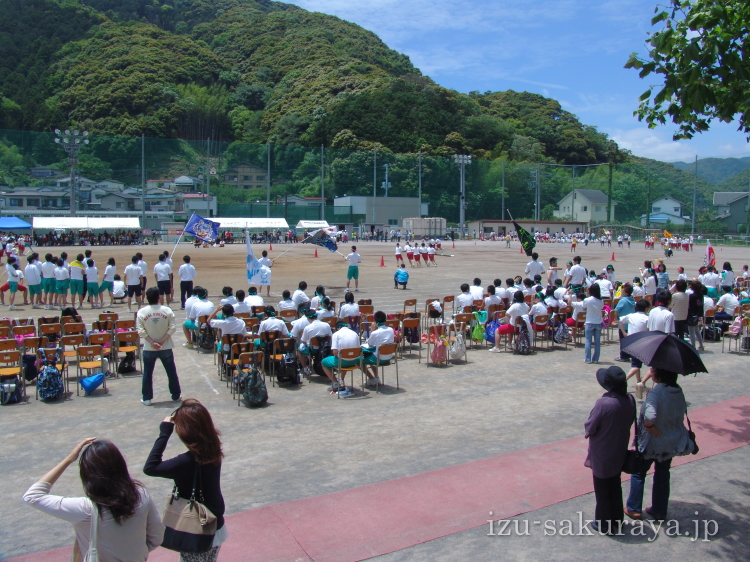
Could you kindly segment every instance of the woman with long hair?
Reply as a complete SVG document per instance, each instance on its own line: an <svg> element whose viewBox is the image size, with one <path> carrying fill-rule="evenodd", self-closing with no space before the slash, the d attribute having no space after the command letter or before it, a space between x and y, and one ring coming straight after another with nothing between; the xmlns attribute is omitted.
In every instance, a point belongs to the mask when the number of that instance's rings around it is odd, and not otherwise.
<svg viewBox="0 0 750 562"><path fill-rule="evenodd" d="M221 467L223 455L219 432L215 427L209 411L196 399L186 399L177 410L160 424L160 433L147 460L143 470L146 475L174 480L180 498L190 499L197 473L198 488L195 496L201 498L201 503L217 517L217 529L212 546L208 551L200 553L181 553L181 562L215 562L221 545L228 537L224 522L225 505L220 486ZM162 455L174 430L188 451L166 461L162 460Z"/></svg>
<svg viewBox="0 0 750 562"><path fill-rule="evenodd" d="M84 555L89 551L91 540L92 516L97 517L97 535L94 539L101 562L111 562L123 560L146 562L149 553L161 544L164 533L158 510L142 484L130 477L125 460L117 447L111 441L88 438L79 443L59 464L28 489L23 498L26 503L41 511L72 523L76 534L75 550ZM67 467L79 461L80 476L86 497L64 497L52 495L49 491Z"/></svg>

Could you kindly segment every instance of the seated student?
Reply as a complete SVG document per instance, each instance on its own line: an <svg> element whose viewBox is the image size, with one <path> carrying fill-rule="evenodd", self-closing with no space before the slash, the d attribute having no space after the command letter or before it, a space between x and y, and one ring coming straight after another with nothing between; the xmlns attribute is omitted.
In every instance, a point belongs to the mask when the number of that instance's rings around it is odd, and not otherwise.
<svg viewBox="0 0 750 562"><path fill-rule="evenodd" d="M329 298L325 296L319 299L318 313L318 317L321 321L327 318L334 318L337 316L333 310L333 306Z"/></svg>
<svg viewBox="0 0 750 562"><path fill-rule="evenodd" d="M549 313L547 306L544 303L544 294L541 292L536 292L532 297L532 305L528 313L532 320L533 323L535 318L541 315L548 315Z"/></svg>
<svg viewBox="0 0 750 562"><path fill-rule="evenodd" d="M234 307L230 304L225 304L215 308L215 309L208 318L209 325L213 328L220 329L220 337L237 334L246 336L247 330L243 320L236 317ZM218 349L227 355L231 351L229 348L225 349L220 348ZM223 318L219 319L216 318L220 311Z"/></svg>
<svg viewBox="0 0 750 562"><path fill-rule="evenodd" d="M506 297L504 298L504 302L506 309L512 304L514 295L517 289L516 290L514 279L510 278L506 278Z"/></svg>
<svg viewBox="0 0 750 562"><path fill-rule="evenodd" d="M182 347L193 348L192 337L191 331L198 331L200 327L198 318L201 316L210 316L214 310L214 304L208 300L208 291L204 288L198 286L193 289L194 296L198 298L192 305L186 320L183 324L183 332L187 341ZM186 302L186 311L187 309L187 300Z"/></svg>
<svg viewBox="0 0 750 562"><path fill-rule="evenodd" d="M740 305L739 301L732 291L733 290L731 286L722 286L721 289L724 294L719 299L716 303L716 307L721 310L716 312L715 317L716 320L733 320L735 311Z"/></svg>
<svg viewBox="0 0 750 562"><path fill-rule="evenodd" d="M252 311L251 306L244 302L246 295L244 290L238 290L235 294L235 298L236 302L233 306L235 314L242 313L251 313Z"/></svg>
<svg viewBox="0 0 750 562"><path fill-rule="evenodd" d="M463 312L470 312L473 304L473 298L470 292L470 287L466 282L460 286L461 294L455 297L455 301L456 311L460 313Z"/></svg>
<svg viewBox="0 0 750 562"><path fill-rule="evenodd" d="M318 319L316 310L308 309L305 314L308 324L303 330L298 342L298 357L304 374L311 375L311 368L309 364L309 358L314 349L311 349L311 339L315 337L332 337L333 333L330 325Z"/></svg>
<svg viewBox="0 0 750 562"><path fill-rule="evenodd" d="M304 292L307 288L307 283L304 281L300 281L297 291L296 289L292 295L292 299L298 311L303 309L309 307L309 303L310 299Z"/></svg>
<svg viewBox="0 0 750 562"><path fill-rule="evenodd" d="M527 278L522 281L523 287L522 292L524 297L529 296L533 296L535 293L535 287L534 283L532 279Z"/></svg>
<svg viewBox="0 0 750 562"><path fill-rule="evenodd" d="M222 294L224 298L221 298L220 305L228 304L233 305L237 304L237 299L233 295L233 288L226 286L222 290Z"/></svg>
<svg viewBox="0 0 750 562"><path fill-rule="evenodd" d="M291 292L285 289L282 293L282 299L277 305L279 310L296 310L297 306L291 298Z"/></svg>
<svg viewBox="0 0 750 562"><path fill-rule="evenodd" d="M378 357L377 350L380 346L394 343L394 330L386 325L386 314L382 311L376 311L374 314L374 320L378 329L373 330L367 340L366 347L374 353L365 354L363 358L363 369L367 377L367 386L379 385L380 381L377 375L377 365L389 364L393 354L379 355Z"/></svg>
<svg viewBox="0 0 750 562"><path fill-rule="evenodd" d="M575 337L577 330L585 328L585 320L579 320L580 315L584 310L583 301L586 297L586 294L584 290L579 290L577 293L568 295L567 301L572 310L571 317L566 319L566 323L571 329L572 337Z"/></svg>
<svg viewBox="0 0 750 562"><path fill-rule="evenodd" d="M345 301L340 307L338 318L344 320L349 317L359 317L360 315L359 305L354 302L354 294L348 291L345 295Z"/></svg>
<svg viewBox="0 0 750 562"><path fill-rule="evenodd" d="M544 298L543 302L545 306L549 309L559 309L560 303L555 297L555 291L553 287L548 287L544 292Z"/></svg>
<svg viewBox="0 0 750 562"><path fill-rule="evenodd" d="M491 318L489 316L489 310L490 306L499 305L504 307L504 303L502 299L496 295L496 289L495 285L489 285L487 288L488 297L484 298L484 310L488 313L487 322L491 321Z"/></svg>
<svg viewBox="0 0 750 562"><path fill-rule="evenodd" d="M121 280L120 274L115 274L114 277L112 289L112 295L114 299L124 299L126 295L126 287L125 282Z"/></svg>
<svg viewBox="0 0 750 562"><path fill-rule="evenodd" d="M507 294L506 290L502 285L501 279L496 279L492 282L495 288L495 295L501 300L503 305L506 306L505 299L507 298Z"/></svg>
<svg viewBox="0 0 750 562"><path fill-rule="evenodd" d="M316 288L314 297L310 301L309 307L315 310L319 309L320 300L325 296L325 287L319 285Z"/></svg>
<svg viewBox="0 0 750 562"><path fill-rule="evenodd" d="M565 302L569 289L563 286L563 281L559 279L555 281L554 292L554 298L560 303L560 307Z"/></svg>
<svg viewBox="0 0 750 562"><path fill-rule="evenodd" d="M184 310L185 308L186 319L189 315L192 307L195 303L199 301L195 291L198 288L203 288L196 286L187 289L185 294L186 296L185 305Z"/></svg>
<svg viewBox="0 0 750 562"><path fill-rule="evenodd" d="M631 296L635 298L641 298L645 297L645 289L642 284L641 277L634 277L632 285L632 292Z"/></svg>
<svg viewBox="0 0 750 562"><path fill-rule="evenodd" d="M248 290L248 294L244 301L247 305L251 307L256 306L265 306L263 298L257 294L257 287L251 286Z"/></svg>
<svg viewBox="0 0 750 562"><path fill-rule="evenodd" d="M469 289L469 293L471 294L472 300L484 300L484 290L481 284L481 279L477 278L474 278L473 283L474 283Z"/></svg>
<svg viewBox="0 0 750 562"><path fill-rule="evenodd" d="M508 323L500 325L496 332L494 346L490 348L490 352L498 353L501 351L499 347L501 335L511 335L511 341L515 332L516 319L528 314L529 310L529 306L525 302L524 297L522 292L516 291L513 297L513 304L507 309L506 316L508 319Z"/></svg>
<svg viewBox="0 0 750 562"><path fill-rule="evenodd" d="M280 331L282 337L287 337L288 331L286 324L283 320L276 318L276 312L273 306L265 306L265 319L260 323L258 331L259 334L266 332Z"/></svg>
<svg viewBox="0 0 750 562"><path fill-rule="evenodd" d="M600 289L601 298L606 299L611 298L614 290L613 285L604 272L593 282L599 285Z"/></svg>
<svg viewBox="0 0 750 562"><path fill-rule="evenodd" d="M347 322L338 322L338 329L332 338L331 345L332 355L323 359L321 364L326 375L333 383L328 387L329 391L336 392L342 397L352 396L354 394L345 386L344 382L340 377L334 378L333 369L338 366L339 359L338 358L339 352L344 349L360 348L360 342L359 335L348 327ZM358 364L360 360L341 360L341 367L352 367ZM305 330L309 330L312 326Z"/></svg>
<svg viewBox="0 0 750 562"><path fill-rule="evenodd" d="M406 290L407 285L409 278L409 273L406 269L404 264L402 263L397 270L394 275L394 289L398 289L400 284L403 288L403 290Z"/></svg>

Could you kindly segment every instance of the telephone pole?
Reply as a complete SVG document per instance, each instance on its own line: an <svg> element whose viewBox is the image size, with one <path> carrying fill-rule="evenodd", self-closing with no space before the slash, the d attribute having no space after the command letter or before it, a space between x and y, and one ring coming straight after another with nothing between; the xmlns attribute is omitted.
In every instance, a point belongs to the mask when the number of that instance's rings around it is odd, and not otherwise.
<svg viewBox="0 0 750 562"><path fill-rule="evenodd" d="M465 213L466 205L465 182L465 166L471 163L472 159L471 155L454 155L453 158L454 162L459 166L460 174L460 205L459 209L460 213L460 219L459 219L461 231L460 232L460 237L463 237L465 229Z"/></svg>
<svg viewBox="0 0 750 562"><path fill-rule="evenodd" d="M59 129L55 129L56 138L55 143L60 144L64 150L68 153L69 158L68 160L70 168L70 216L76 216L76 188L75 167L78 162L77 154L83 146L89 144L88 135L87 131L80 132L77 130L68 130L62 131Z"/></svg>

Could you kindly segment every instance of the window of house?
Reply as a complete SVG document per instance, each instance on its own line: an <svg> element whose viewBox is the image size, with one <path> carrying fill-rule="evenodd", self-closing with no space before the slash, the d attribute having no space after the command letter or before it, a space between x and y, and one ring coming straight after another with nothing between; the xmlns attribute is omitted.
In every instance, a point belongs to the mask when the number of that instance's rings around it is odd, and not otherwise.
<svg viewBox="0 0 750 562"><path fill-rule="evenodd" d="M27 206L36 206L36 207L40 206L40 199L38 198L27 198L26 203Z"/></svg>
<svg viewBox="0 0 750 562"><path fill-rule="evenodd" d="M601 206L595 206L595 212L600 212L601 210Z"/></svg>
<svg viewBox="0 0 750 562"><path fill-rule="evenodd" d="M252 180L252 176L248 175L244 175L246 176L243 176L243 180L246 181L250 181Z"/></svg>
<svg viewBox="0 0 750 562"><path fill-rule="evenodd" d="M266 181L266 176L264 175L260 175L256 176L256 181Z"/></svg>
<svg viewBox="0 0 750 562"><path fill-rule="evenodd" d="M243 184L242 188L245 189L249 189L253 187L252 185L248 184Z"/></svg>
<svg viewBox="0 0 750 562"><path fill-rule="evenodd" d="M680 212L680 208L679 207L675 207L673 208L675 213L679 213Z"/></svg>
<svg viewBox="0 0 750 562"><path fill-rule="evenodd" d="M23 199L15 198L10 198L9 202L9 206L14 207L22 207L23 205Z"/></svg>
<svg viewBox="0 0 750 562"><path fill-rule="evenodd" d="M582 206L582 211L585 212L589 209L588 208L587 206Z"/></svg>
<svg viewBox="0 0 750 562"><path fill-rule="evenodd" d="M116 202L116 208L118 209L123 208L123 203L121 202Z"/></svg>
<svg viewBox="0 0 750 562"><path fill-rule="evenodd" d="M390 226L394 226L398 225L398 219L388 219L388 225Z"/></svg>
<svg viewBox="0 0 750 562"><path fill-rule="evenodd" d="M661 208L659 207L653 207L653 212L660 212L661 210Z"/></svg>
<svg viewBox="0 0 750 562"><path fill-rule="evenodd" d="M168 201L168 205L171 206L175 205L174 204L174 202L172 201Z"/></svg>

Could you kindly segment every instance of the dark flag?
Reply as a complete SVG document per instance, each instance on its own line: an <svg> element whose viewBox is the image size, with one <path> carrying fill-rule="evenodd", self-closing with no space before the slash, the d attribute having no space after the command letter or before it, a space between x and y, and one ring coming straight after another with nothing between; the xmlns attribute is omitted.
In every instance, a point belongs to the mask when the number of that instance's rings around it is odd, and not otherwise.
<svg viewBox="0 0 750 562"><path fill-rule="evenodd" d="M302 243L314 244L326 248L332 252L337 252L337 242L329 236L322 228L311 233L307 238L302 241Z"/></svg>
<svg viewBox="0 0 750 562"><path fill-rule="evenodd" d="M518 237L523 249L528 257L532 255L532 251L536 244L533 236L529 232L524 229L515 221L513 221L514 226L516 230Z"/></svg>

